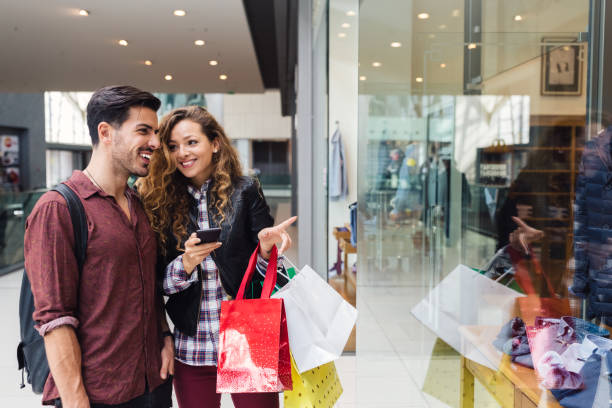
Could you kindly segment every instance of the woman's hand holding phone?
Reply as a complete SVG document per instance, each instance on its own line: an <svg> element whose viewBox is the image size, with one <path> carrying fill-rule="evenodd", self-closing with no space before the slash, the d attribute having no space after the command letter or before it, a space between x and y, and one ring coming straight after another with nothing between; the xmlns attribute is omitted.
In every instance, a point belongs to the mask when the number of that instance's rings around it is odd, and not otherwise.
<svg viewBox="0 0 612 408"><path fill-rule="evenodd" d="M221 242L201 243L200 237L199 239L194 231L185 243L185 249L183 255L182 254L183 265L188 275L192 273L198 265L204 261L212 252L221 246Z"/></svg>

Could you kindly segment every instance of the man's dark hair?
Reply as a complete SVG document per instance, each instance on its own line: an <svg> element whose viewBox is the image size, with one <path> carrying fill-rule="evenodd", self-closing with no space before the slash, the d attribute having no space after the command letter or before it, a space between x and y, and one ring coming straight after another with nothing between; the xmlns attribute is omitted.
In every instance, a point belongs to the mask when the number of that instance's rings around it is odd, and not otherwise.
<svg viewBox="0 0 612 408"><path fill-rule="evenodd" d="M106 122L116 127L120 127L128 118L130 108L134 106L139 107L147 107L157 112L161 104L160 100L152 94L141 90L131 86L107 86L96 91L92 96L87 106L87 122L93 146L95 146L99 143L98 132L98 125L102 122Z"/></svg>

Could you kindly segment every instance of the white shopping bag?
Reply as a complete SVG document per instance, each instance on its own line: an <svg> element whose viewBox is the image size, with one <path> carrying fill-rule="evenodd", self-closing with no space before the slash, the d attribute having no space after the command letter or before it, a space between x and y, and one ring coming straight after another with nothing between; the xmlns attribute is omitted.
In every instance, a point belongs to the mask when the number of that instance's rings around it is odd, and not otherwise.
<svg viewBox="0 0 612 408"><path fill-rule="evenodd" d="M480 274L464 265L458 265L450 274L431 290L429 294L412 309L412 314L439 337L456 350L467 358L496 371L502 357L500 352L482 354L483 346L488 346L495 337L502 325L509 321L513 316L514 306L517 298L523 295L495 281Z"/></svg>
<svg viewBox="0 0 612 408"><path fill-rule="evenodd" d="M271 298L283 298L286 315L290 348L299 372L301 373L330 362L339 358L355 324L357 317L357 310L347 302L310 267L306 266L280 290L274 294Z"/></svg>

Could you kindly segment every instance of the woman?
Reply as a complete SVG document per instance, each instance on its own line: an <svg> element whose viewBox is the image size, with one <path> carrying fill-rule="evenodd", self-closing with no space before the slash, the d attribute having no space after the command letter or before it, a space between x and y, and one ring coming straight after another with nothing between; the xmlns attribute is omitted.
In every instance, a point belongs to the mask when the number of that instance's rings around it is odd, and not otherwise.
<svg viewBox="0 0 612 408"><path fill-rule="evenodd" d="M176 353L174 386L180 408L220 407L220 395L216 393L216 371L221 301L229 296L235 297L247 266L250 255L259 247L258 273L247 293L258 298L268 258L274 245L280 245L280 253L290 247L291 240L285 229L295 221L295 216L273 228L273 220L259 185L255 180L243 176L237 153L221 127L207 110L196 106L175 109L164 118L160 126L161 148L154 153L150 163L150 174L139 182L138 188L152 225L159 237L164 291L170 297L166 306L169 314L175 325L174 333ZM278 394L274 393L256 394L231 394L235 407L278 407ZM194 231L215 227L221 227L219 242L201 244Z"/></svg>

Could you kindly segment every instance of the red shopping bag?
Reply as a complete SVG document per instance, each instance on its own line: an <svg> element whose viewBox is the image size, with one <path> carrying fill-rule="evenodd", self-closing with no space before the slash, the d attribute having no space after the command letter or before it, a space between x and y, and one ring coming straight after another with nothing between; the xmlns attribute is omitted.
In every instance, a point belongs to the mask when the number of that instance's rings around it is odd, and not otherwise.
<svg viewBox="0 0 612 408"><path fill-rule="evenodd" d="M244 293L254 273L259 245L252 255L238 293L235 300L222 302L220 319L219 352L216 389L218 393L238 393L279 392L292 389L291 366L286 318L282 299L269 299L276 282L277 249L273 246L260 299L244 299Z"/></svg>

